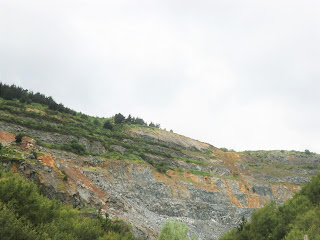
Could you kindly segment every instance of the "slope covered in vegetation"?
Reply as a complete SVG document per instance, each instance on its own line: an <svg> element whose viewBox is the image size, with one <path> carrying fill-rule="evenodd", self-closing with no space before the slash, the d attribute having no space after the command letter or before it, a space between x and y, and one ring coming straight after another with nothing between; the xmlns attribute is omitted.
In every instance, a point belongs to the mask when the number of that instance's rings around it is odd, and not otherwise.
<svg viewBox="0 0 320 240"><path fill-rule="evenodd" d="M118 240L123 239L132 240L134 239L128 228L123 224L113 222L107 218L105 219L97 214L95 218L89 217L84 217L85 213L75 209L56 200L51 200L39 193L36 185L31 182L27 182L23 177L18 174L14 174L10 171L6 172L0 168L0 235L2 240L12 239L16 240L54 239L68 239L72 240L76 239L91 240L95 239Z"/></svg>
<svg viewBox="0 0 320 240"><path fill-rule="evenodd" d="M219 240L245 240L249 239L256 240L278 240L282 239L289 240L299 240L304 239L304 236L308 236L308 239L320 239L320 173L312 178L312 180L303 187L300 192L296 193L293 198L284 203L285 204L278 205L273 201L262 208L253 212L250 223L243 220L238 227L223 235Z"/></svg>

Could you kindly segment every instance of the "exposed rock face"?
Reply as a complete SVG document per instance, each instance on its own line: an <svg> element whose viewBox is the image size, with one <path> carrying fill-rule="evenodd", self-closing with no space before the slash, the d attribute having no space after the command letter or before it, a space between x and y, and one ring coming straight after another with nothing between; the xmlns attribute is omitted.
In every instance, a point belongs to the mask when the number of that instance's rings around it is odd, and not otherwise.
<svg viewBox="0 0 320 240"><path fill-rule="evenodd" d="M165 144L182 148L189 150L194 150L203 151L207 150L210 146L209 144L200 142L193 139L188 138L184 136L169 132L160 129L138 128L134 128L129 131L125 132L132 136L149 140Z"/></svg>
<svg viewBox="0 0 320 240"><path fill-rule="evenodd" d="M168 173L170 177L153 171L150 166L122 161L104 161L98 169L87 169L80 166L90 160L81 157L78 167L73 166L72 162L61 158L56 152L52 152L55 156L54 164L49 160L51 155L46 155L47 160L36 165L37 171L32 167L23 165L20 170L30 178L34 179L35 172L39 171L38 179L45 187L45 193L51 198L55 197L76 207L81 206L79 198L90 206L108 211L111 217L120 218L131 224L136 235L145 239L154 239L165 220L171 217L178 218L188 224L191 233L195 234L201 239L216 239L223 233L236 225L241 216L248 218L254 209L261 206L266 202L272 199L282 201L291 196L300 187L283 185L257 184L251 185L246 182L240 182L236 180L221 179L216 177L201 177L186 172L179 176L173 171ZM66 172L69 178L68 183L59 181L59 173L55 165ZM255 193L250 189L255 188Z"/></svg>
<svg viewBox="0 0 320 240"><path fill-rule="evenodd" d="M270 200L274 200L281 203L292 196L311 176L319 171L320 155L284 154L275 152L261 155L233 153L225 153L209 145L171 133L156 135L163 130L139 130L130 131L130 135L166 144L161 146L142 143L153 149L170 155L161 155L149 154L145 156L156 162L166 162L175 170L169 170L164 174L155 171L150 164L127 161L113 160L95 156L79 156L72 153L41 147L27 137L26 144L22 149L26 151L25 158L31 158L28 154L31 148L41 152L37 159L29 160L14 168L41 186L41 190L51 198L56 198L77 208L82 208L85 204L102 212L107 211L111 217L123 219L132 225L132 230L137 237L144 239L155 239L160 230L162 224L169 218L175 217L188 224L190 234L194 234L200 239L216 239L224 233L237 225L243 215L249 219L253 210L262 206ZM70 141L75 137L24 128L16 125L1 122L0 131L26 132L48 143L61 143ZM100 143L93 143L86 139L79 139L79 142L95 153L100 153L104 151ZM0 132L0 141L8 145L14 145L14 134ZM124 155L126 149L120 146L115 145L109 146ZM125 140L129 144L135 144L133 140ZM184 149L179 152L175 147ZM203 154L206 150L210 150L208 154ZM174 148L164 146L173 146Z"/></svg>

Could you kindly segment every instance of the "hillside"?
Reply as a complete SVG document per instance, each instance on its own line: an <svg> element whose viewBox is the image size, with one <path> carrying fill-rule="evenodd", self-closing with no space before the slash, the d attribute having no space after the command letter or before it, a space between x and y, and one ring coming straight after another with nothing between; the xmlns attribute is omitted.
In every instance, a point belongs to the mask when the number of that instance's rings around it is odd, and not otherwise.
<svg viewBox="0 0 320 240"><path fill-rule="evenodd" d="M54 198L80 209L86 208L98 211L103 215L107 212L111 218L123 220L132 226L132 232L136 237L144 239L155 239L166 219L174 217L187 224L190 232L195 234L200 239L217 239L225 232L238 225L242 217L249 219L254 210L263 206L271 200L281 203L290 198L314 175L318 173L320 168L320 155L308 152L286 151L258 151L232 152L173 133L158 128L123 120L118 122L115 118L96 118L62 107L55 109L48 104L31 101L7 100L0 98L0 141L5 147L6 154L1 153L1 164L31 180L50 198ZM107 128L105 122L109 122Z"/></svg>
<svg viewBox="0 0 320 240"><path fill-rule="evenodd" d="M83 240L90 240L94 239L107 240L135 240L128 228L122 221L111 221L108 217L104 218L97 213L92 215L86 210L79 211L56 200L51 200L39 193L36 185L32 182L28 182L21 176L12 173L9 168L3 168L0 164L0 235L2 240L26 240L55 239L72 240L76 239ZM0 152L6 154L8 149L0 147Z"/></svg>

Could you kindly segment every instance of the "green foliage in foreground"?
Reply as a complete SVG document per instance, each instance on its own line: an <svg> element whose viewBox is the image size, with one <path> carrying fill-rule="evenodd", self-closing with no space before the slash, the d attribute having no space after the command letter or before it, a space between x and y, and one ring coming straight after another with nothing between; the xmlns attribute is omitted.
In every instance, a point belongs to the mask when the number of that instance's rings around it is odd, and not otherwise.
<svg viewBox="0 0 320 240"><path fill-rule="evenodd" d="M311 181L304 186L299 193L298 193L291 199L279 206L273 201L264 207L255 211L252 216L251 221L223 235L220 240L276 240L282 239L287 240L302 240L306 234L309 239L320 239L320 172L318 175L313 177Z"/></svg>
<svg viewBox="0 0 320 240"><path fill-rule="evenodd" d="M81 216L79 211L61 203L55 200L51 200L39 194L36 185L27 181L22 177L16 174L14 175L10 172L6 172L0 169L0 235L2 240L26 240L57 239L72 240L77 239L90 240L94 239L105 240L132 240L134 239L128 228L122 223L109 220L98 216L97 219Z"/></svg>
<svg viewBox="0 0 320 240"><path fill-rule="evenodd" d="M189 240L191 239L187 236L188 230L187 225L176 220L168 220L162 227L161 231L159 235L158 240ZM196 237L192 236L191 240L196 240Z"/></svg>

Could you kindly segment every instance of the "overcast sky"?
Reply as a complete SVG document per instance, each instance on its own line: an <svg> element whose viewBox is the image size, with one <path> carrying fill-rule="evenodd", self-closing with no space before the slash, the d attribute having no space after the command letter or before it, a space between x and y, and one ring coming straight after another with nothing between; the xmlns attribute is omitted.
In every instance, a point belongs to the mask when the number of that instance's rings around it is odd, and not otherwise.
<svg viewBox="0 0 320 240"><path fill-rule="evenodd" d="M160 124L164 128L217 146L241 150L269 149L308 150L320 153L320 0L206 0L172 0L144 1L122 0L108 1L84 0L64 1L54 0L0 0L0 82L14 84L49 95L66 106L90 115L110 117L116 113L131 114Z"/></svg>

